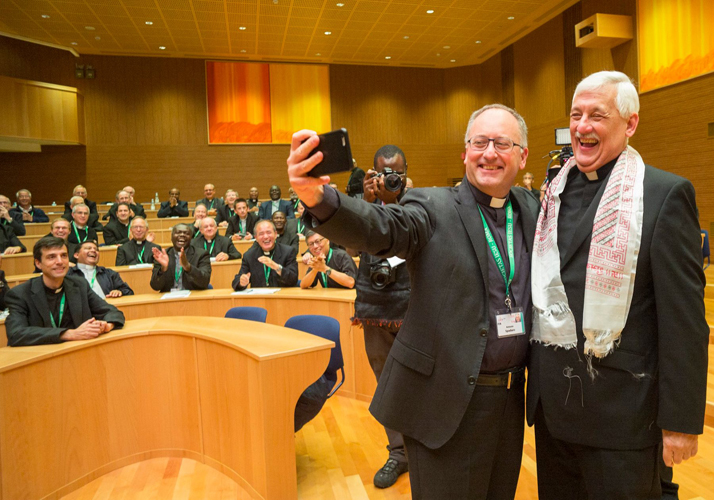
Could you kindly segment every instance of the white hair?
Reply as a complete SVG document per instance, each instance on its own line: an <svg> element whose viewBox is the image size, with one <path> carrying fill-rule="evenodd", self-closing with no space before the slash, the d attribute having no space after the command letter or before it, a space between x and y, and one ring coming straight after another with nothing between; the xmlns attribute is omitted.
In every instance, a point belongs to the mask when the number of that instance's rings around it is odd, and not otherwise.
<svg viewBox="0 0 714 500"><path fill-rule="evenodd" d="M578 95L584 92L600 90L607 86L614 86L616 90L615 103L621 117L627 119L633 114L639 112L640 105L637 91L632 81L626 74L616 71L601 71L590 75L583 79L576 87L573 97L573 102Z"/></svg>
<svg viewBox="0 0 714 500"><path fill-rule="evenodd" d="M72 214L74 214L78 209L83 208L87 208L88 211L89 209L89 208L86 204L82 203L80 203L75 205L72 208Z"/></svg>
<svg viewBox="0 0 714 500"><path fill-rule="evenodd" d="M513 109L501 104L489 104L473 112L469 120L466 131L464 141L468 142L470 138L469 135L470 128L477 117L484 112L490 109L500 109L509 113L517 120L520 136L520 144L523 148L527 148L528 141L527 138L527 127L525 122L521 115Z"/></svg>

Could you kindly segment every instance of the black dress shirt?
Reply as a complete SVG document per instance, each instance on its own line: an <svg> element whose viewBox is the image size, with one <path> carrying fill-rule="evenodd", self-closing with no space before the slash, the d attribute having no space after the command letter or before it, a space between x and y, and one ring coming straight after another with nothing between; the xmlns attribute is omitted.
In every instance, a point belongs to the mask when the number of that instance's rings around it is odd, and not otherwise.
<svg viewBox="0 0 714 500"><path fill-rule="evenodd" d="M356 280L357 274L357 267L352 257L347 254L344 250L338 249L331 249L332 254L328 262L326 261L327 266L332 269L346 274ZM338 283L324 273L318 273L315 277L310 287L315 287L319 281L321 285L325 288L325 280L327 284L327 288L348 288ZM311 272L312 268L308 268L307 275Z"/></svg>

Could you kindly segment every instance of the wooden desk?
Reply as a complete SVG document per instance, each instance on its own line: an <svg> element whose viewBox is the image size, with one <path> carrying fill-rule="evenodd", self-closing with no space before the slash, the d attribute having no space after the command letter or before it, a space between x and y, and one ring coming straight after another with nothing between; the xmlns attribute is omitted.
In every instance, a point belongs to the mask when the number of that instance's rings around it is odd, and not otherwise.
<svg viewBox="0 0 714 500"><path fill-rule="evenodd" d="M232 478L255 499L288 500L297 498L294 427L294 407L301 392L325 370L333 343L305 333L270 325L222 318L162 317L129 322L124 329L90 341L72 342L56 345L0 349L0 496L4 499L58 498L111 471L152 457L187 457L206 463Z"/></svg>

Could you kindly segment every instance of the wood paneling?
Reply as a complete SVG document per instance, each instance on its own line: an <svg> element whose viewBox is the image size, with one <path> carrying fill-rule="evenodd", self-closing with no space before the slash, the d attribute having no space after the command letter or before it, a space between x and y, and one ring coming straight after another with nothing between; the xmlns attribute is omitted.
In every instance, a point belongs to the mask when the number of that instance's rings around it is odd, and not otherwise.
<svg viewBox="0 0 714 500"><path fill-rule="evenodd" d="M503 89L502 102L503 104L512 108L516 108L515 81L516 76L515 73L515 67L514 46L510 45L501 51L501 84Z"/></svg>

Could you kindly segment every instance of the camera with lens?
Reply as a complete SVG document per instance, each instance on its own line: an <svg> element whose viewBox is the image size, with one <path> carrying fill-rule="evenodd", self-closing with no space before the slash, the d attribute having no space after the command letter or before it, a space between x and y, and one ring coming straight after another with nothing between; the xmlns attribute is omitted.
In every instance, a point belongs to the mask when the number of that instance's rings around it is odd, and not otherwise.
<svg viewBox="0 0 714 500"><path fill-rule="evenodd" d="M387 260L382 260L375 263L370 266L370 278L372 287L378 290L381 290L385 288L396 280L396 268L392 267Z"/></svg>
<svg viewBox="0 0 714 500"><path fill-rule="evenodd" d="M401 175L390 168L389 167L385 167L382 172L376 175L376 178L384 176L384 185L387 190L391 192L401 192L403 185L403 183Z"/></svg>

